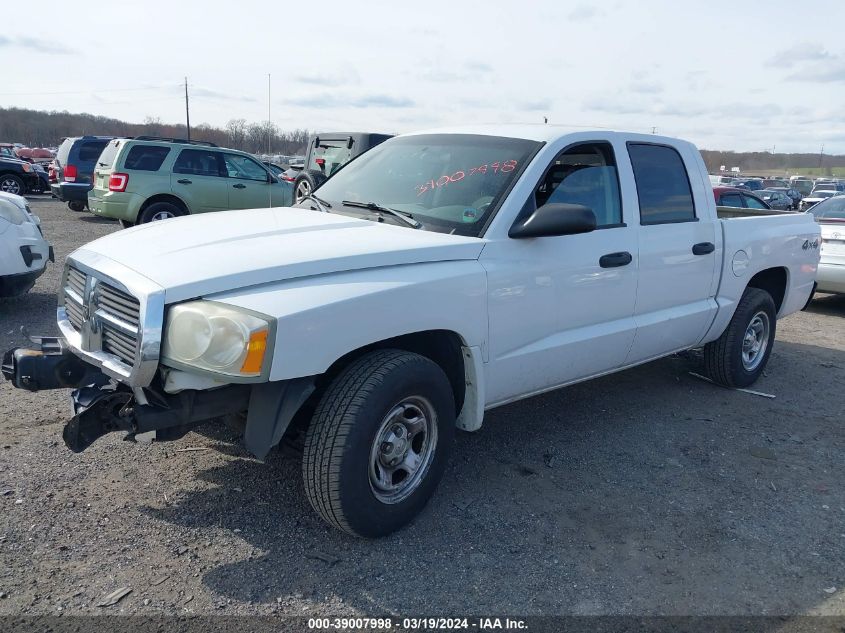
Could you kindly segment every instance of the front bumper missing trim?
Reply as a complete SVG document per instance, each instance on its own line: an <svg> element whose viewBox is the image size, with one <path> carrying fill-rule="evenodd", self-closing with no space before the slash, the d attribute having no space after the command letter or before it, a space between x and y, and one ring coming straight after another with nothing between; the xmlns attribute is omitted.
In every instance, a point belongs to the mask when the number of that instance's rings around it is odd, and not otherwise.
<svg viewBox="0 0 845 633"><path fill-rule="evenodd" d="M153 431L158 442L178 439L200 424L208 420L248 410L252 386L246 384L230 385L207 391L187 390L174 395L158 393L148 399L156 404L138 404L131 389L111 379L97 368L79 358L70 351L64 338L32 338L38 349L14 348L3 355L2 375L16 387L32 391L65 388L73 388L71 395L74 415L64 428L63 438L68 448L75 452L83 451L101 436L114 431L127 432L126 440L133 440L135 435Z"/></svg>

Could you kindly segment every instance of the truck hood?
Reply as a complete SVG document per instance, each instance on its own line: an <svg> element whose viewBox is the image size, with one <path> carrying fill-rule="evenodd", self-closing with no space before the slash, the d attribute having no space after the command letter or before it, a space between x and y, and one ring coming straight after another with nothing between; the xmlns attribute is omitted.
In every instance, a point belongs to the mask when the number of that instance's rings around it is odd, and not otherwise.
<svg viewBox="0 0 845 633"><path fill-rule="evenodd" d="M171 303L214 293L278 281L337 272L416 263L477 259L485 243L483 239L437 233L340 215L307 210L282 208L229 211L165 220L120 231L94 241L79 249L108 258L139 273L165 289L165 302Z"/></svg>

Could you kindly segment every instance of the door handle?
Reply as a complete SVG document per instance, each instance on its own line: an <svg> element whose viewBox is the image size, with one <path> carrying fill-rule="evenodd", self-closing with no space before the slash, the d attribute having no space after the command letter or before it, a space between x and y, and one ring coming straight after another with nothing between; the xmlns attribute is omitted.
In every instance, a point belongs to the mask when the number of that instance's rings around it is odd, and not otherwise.
<svg viewBox="0 0 845 633"><path fill-rule="evenodd" d="M176 181L178 182L176 183L183 184L192 184L192 181L188 179L180 179Z"/></svg>
<svg viewBox="0 0 845 633"><path fill-rule="evenodd" d="M599 263L602 268L608 268L625 266L632 262L632 255L628 252L617 252L604 255L600 258Z"/></svg>
<svg viewBox="0 0 845 633"><path fill-rule="evenodd" d="M715 244L708 242L696 243L692 248L692 253L695 255L704 255L709 254L715 251Z"/></svg>
<svg viewBox="0 0 845 633"><path fill-rule="evenodd" d="M246 188L246 185L239 183L233 185L233 188L239 189L243 189Z"/></svg>

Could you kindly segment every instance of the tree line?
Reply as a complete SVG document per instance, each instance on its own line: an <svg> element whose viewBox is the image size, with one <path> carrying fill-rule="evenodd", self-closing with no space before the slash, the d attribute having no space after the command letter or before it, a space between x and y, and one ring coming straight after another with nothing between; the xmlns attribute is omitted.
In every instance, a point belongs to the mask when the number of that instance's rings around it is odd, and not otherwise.
<svg viewBox="0 0 845 633"><path fill-rule="evenodd" d="M187 138L187 127L183 124L168 124L155 117L147 117L141 124L129 123L116 119L84 113L71 113L64 111L41 111L19 108L0 108L0 142L18 142L31 147L57 147L63 138L86 135L129 136L147 135L180 138ZM232 119L222 128L205 124L191 125L191 139L212 142L218 145L258 154L274 154L293 155L305 153L309 132L303 129L283 131L271 122L248 122L244 119Z"/></svg>
<svg viewBox="0 0 845 633"><path fill-rule="evenodd" d="M752 173L756 170L765 171L789 171L799 169L819 169L828 171L836 167L845 167L845 155L825 155L818 153L795 153L741 152L702 150L701 154L710 173L717 173L722 165L729 170L733 167L739 167L743 173Z"/></svg>

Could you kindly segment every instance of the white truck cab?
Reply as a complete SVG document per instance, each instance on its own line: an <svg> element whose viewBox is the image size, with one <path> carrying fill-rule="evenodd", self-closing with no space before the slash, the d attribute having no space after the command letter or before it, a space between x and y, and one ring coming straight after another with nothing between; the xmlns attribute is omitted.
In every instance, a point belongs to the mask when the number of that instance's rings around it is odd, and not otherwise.
<svg viewBox="0 0 845 633"><path fill-rule="evenodd" d="M308 500L327 522L356 536L381 536L401 527L421 511L443 473L455 428L478 430L490 408L692 348L703 347L708 375L725 386L748 386L763 372L774 342L777 319L803 308L812 290L819 258L819 228L808 214L719 219L704 163L693 144L670 138L604 131L569 133L550 126L500 126L445 129L394 137L350 163L294 208L257 209L175 219L130 229L89 243L68 257L58 311L61 339L45 339L40 350L9 350L3 373L20 388L71 388L76 413L64 430L70 449L82 450L107 431L154 432L159 440L178 438L200 422L225 415L242 416L245 446L261 459L287 433L305 433L303 473Z"/></svg>

